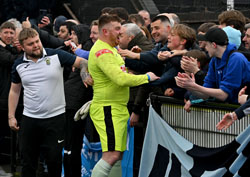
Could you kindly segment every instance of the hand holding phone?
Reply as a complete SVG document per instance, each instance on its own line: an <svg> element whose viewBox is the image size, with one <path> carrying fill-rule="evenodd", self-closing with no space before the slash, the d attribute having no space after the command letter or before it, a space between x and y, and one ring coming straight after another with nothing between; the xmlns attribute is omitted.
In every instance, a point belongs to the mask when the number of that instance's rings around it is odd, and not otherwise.
<svg viewBox="0 0 250 177"><path fill-rule="evenodd" d="M77 47L75 43L74 42L70 42L70 44L72 48L72 49L76 49Z"/></svg>

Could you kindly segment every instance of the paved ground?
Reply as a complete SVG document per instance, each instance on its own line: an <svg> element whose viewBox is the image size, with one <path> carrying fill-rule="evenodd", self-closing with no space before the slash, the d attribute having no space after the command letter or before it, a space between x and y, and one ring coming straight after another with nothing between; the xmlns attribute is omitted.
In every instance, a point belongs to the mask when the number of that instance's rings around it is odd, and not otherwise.
<svg viewBox="0 0 250 177"><path fill-rule="evenodd" d="M17 166L16 168L16 172L12 174L11 171L11 169L10 164L0 164L0 177L18 177L22 176L20 174L20 166Z"/></svg>
<svg viewBox="0 0 250 177"><path fill-rule="evenodd" d="M0 177L13 177L13 176L10 172L10 165L1 165L0 168Z"/></svg>
<svg viewBox="0 0 250 177"><path fill-rule="evenodd" d="M20 172L21 170L21 166L17 166L16 168L16 172L12 174L11 171L11 169L10 164L0 164L0 177L21 177L21 173ZM43 167L39 166L38 168L39 168L37 172L37 175L35 176L40 177L48 177L48 174L46 172L40 171L42 170L41 168Z"/></svg>

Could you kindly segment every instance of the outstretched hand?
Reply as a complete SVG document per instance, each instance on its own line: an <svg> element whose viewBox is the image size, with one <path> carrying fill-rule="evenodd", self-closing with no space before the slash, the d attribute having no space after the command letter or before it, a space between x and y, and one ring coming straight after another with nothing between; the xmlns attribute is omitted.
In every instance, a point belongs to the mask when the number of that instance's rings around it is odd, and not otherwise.
<svg viewBox="0 0 250 177"><path fill-rule="evenodd" d="M234 112L232 113L228 113L224 115L222 119L216 126L217 129L220 130L224 129L224 130L226 129L233 124L236 119L237 121L237 116Z"/></svg>
<svg viewBox="0 0 250 177"><path fill-rule="evenodd" d="M170 51L159 51L157 56L159 60L163 61L167 60L167 59L172 57L172 52Z"/></svg>
<svg viewBox="0 0 250 177"><path fill-rule="evenodd" d="M137 53L136 53L126 49L125 50L121 49L120 48L118 52L122 57L126 57L132 59L140 59L137 57L141 54Z"/></svg>
<svg viewBox="0 0 250 177"><path fill-rule="evenodd" d="M148 72L145 74L149 75L150 79L149 81L154 81L159 79L161 77L156 76L155 74L151 72Z"/></svg>

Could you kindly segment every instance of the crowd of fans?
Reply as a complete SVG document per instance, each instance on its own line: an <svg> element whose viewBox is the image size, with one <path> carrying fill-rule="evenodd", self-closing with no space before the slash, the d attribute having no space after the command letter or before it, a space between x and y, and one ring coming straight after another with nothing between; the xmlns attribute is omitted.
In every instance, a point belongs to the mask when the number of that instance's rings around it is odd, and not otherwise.
<svg viewBox="0 0 250 177"><path fill-rule="evenodd" d="M131 126L137 126L145 110L146 102L150 92L178 99L182 99L185 103L184 109L189 112L193 104L199 103L210 100L236 104L247 104L233 113L226 114L217 126L218 129L227 128L236 120L241 118L247 114L248 94L247 87L250 80L250 67L249 63L250 55L250 21L238 10L223 11L218 17L218 24L208 22L201 24L197 31L182 22L175 13L163 13L152 18L146 10L139 11L138 14L129 14L125 8L104 8L101 13L117 15L122 21L122 26L119 38L119 44L116 48L118 52L124 59L127 69L133 74L143 74L147 72L154 72L160 79L141 86L130 88L130 99L128 105ZM23 55L22 47L18 40L18 34L24 28L32 28L37 31L44 48L61 49L83 58L88 59L90 49L98 39L98 20L94 20L89 26L63 16L59 16L53 19L45 14L34 23L28 17L22 22L12 18L1 24L0 29L0 99L1 131L0 138L5 136L8 129L8 95L10 90L12 65L17 58ZM84 85L80 76L80 70L64 67L64 87L66 103L66 127L64 153L64 165L66 177L72 176L77 177L81 176L81 148L84 133L91 142L98 142L99 138L96 132L90 117L74 122L74 115L81 106L92 99L93 92L91 86ZM22 99L17 107L22 111ZM17 117L21 116L21 111L17 111Z"/></svg>

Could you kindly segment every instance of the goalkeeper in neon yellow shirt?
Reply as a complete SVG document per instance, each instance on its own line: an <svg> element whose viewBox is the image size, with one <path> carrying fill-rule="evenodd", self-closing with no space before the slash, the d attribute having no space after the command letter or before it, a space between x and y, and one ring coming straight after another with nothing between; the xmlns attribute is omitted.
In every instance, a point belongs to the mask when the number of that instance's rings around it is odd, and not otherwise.
<svg viewBox="0 0 250 177"><path fill-rule="evenodd" d="M92 48L89 55L88 66L89 72L93 79L94 83L93 88L94 94L90 110L90 116L95 126L100 137L103 154L101 158L94 168L92 173L92 177L104 177L108 176L113 165L112 172L118 163L119 164L122 157L122 152L126 150L127 128L127 122L129 118L129 114L127 108L127 103L129 99L129 87L144 84L159 78L156 75L150 72L143 75L134 75L127 73L124 61L121 56L117 53L117 49L115 48L119 43L119 39L121 27L120 20L117 16L104 15L99 18L99 38Z"/></svg>

